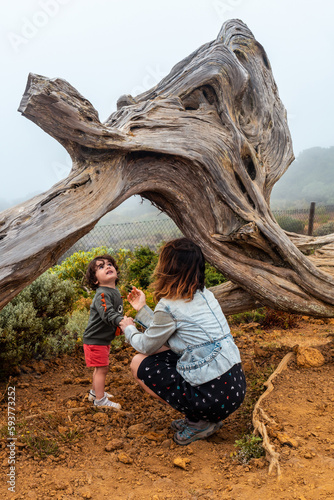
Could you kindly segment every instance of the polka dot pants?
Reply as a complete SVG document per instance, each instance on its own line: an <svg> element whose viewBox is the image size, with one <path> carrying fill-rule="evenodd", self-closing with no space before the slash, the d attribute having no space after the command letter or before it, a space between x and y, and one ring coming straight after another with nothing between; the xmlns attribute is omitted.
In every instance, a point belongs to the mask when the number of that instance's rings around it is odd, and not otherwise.
<svg viewBox="0 0 334 500"><path fill-rule="evenodd" d="M183 378L176 370L176 365L178 357L173 351L169 350L149 356L143 360L138 369L138 378L148 387L171 406L182 413L192 421L205 420L212 422L217 422L225 419L239 407L244 399L246 391L246 383L241 364L234 365L229 371L215 379L198 386L192 386L187 382Z"/></svg>

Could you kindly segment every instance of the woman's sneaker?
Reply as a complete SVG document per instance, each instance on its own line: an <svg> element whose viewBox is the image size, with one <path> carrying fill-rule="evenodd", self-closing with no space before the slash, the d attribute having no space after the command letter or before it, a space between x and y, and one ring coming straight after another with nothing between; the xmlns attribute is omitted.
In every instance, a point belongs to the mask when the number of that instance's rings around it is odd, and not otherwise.
<svg viewBox="0 0 334 500"><path fill-rule="evenodd" d="M121 405L118 403L111 402L108 398L104 396L104 397L99 400L95 399L93 404L98 407L101 408L110 408L117 409L117 410L121 409Z"/></svg>
<svg viewBox="0 0 334 500"><path fill-rule="evenodd" d="M210 436L222 427L222 422L215 423L209 422L201 422L196 426L190 425L186 425L183 429L175 433L173 438L176 443L180 445L186 445L192 442L197 440L206 438Z"/></svg>
<svg viewBox="0 0 334 500"><path fill-rule="evenodd" d="M91 401L95 401L96 397L95 392L92 390L90 390L88 396L88 401L93 402ZM111 398L115 397L113 395L106 392L104 392L104 397Z"/></svg>
<svg viewBox="0 0 334 500"><path fill-rule="evenodd" d="M183 418L185 419L179 419L172 421L171 425L170 426L172 430L177 431L182 431L189 423L187 418Z"/></svg>

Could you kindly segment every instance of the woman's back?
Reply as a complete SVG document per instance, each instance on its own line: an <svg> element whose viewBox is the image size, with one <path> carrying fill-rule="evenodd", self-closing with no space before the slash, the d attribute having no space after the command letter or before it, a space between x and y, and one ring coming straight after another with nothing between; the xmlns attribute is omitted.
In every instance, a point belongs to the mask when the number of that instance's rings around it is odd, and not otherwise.
<svg viewBox="0 0 334 500"><path fill-rule="evenodd" d="M176 299L178 300L164 299L160 300L155 310L158 311L164 311L171 314L176 324L176 331L173 337L176 336L180 339L180 342L184 342L184 346L213 341L224 337L230 334L230 330L225 317L217 300L212 293L205 287L203 291L197 290L192 300Z"/></svg>

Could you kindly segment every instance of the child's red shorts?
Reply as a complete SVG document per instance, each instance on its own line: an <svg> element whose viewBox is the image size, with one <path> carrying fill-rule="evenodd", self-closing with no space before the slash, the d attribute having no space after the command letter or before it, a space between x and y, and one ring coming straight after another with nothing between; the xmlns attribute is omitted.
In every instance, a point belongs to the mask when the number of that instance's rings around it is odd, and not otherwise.
<svg viewBox="0 0 334 500"><path fill-rule="evenodd" d="M110 346L98 345L91 345L83 344L84 349L85 359L87 367L92 367L109 366L109 358Z"/></svg>

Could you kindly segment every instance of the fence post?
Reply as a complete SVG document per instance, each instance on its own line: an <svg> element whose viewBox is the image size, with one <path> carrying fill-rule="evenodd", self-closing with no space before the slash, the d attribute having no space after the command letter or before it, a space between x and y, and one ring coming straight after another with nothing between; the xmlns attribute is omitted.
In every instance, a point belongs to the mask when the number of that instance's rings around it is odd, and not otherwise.
<svg viewBox="0 0 334 500"><path fill-rule="evenodd" d="M315 202L311 202L310 207L309 217L308 226L308 233L306 233L310 236L312 236L313 232L314 219L315 211Z"/></svg>

